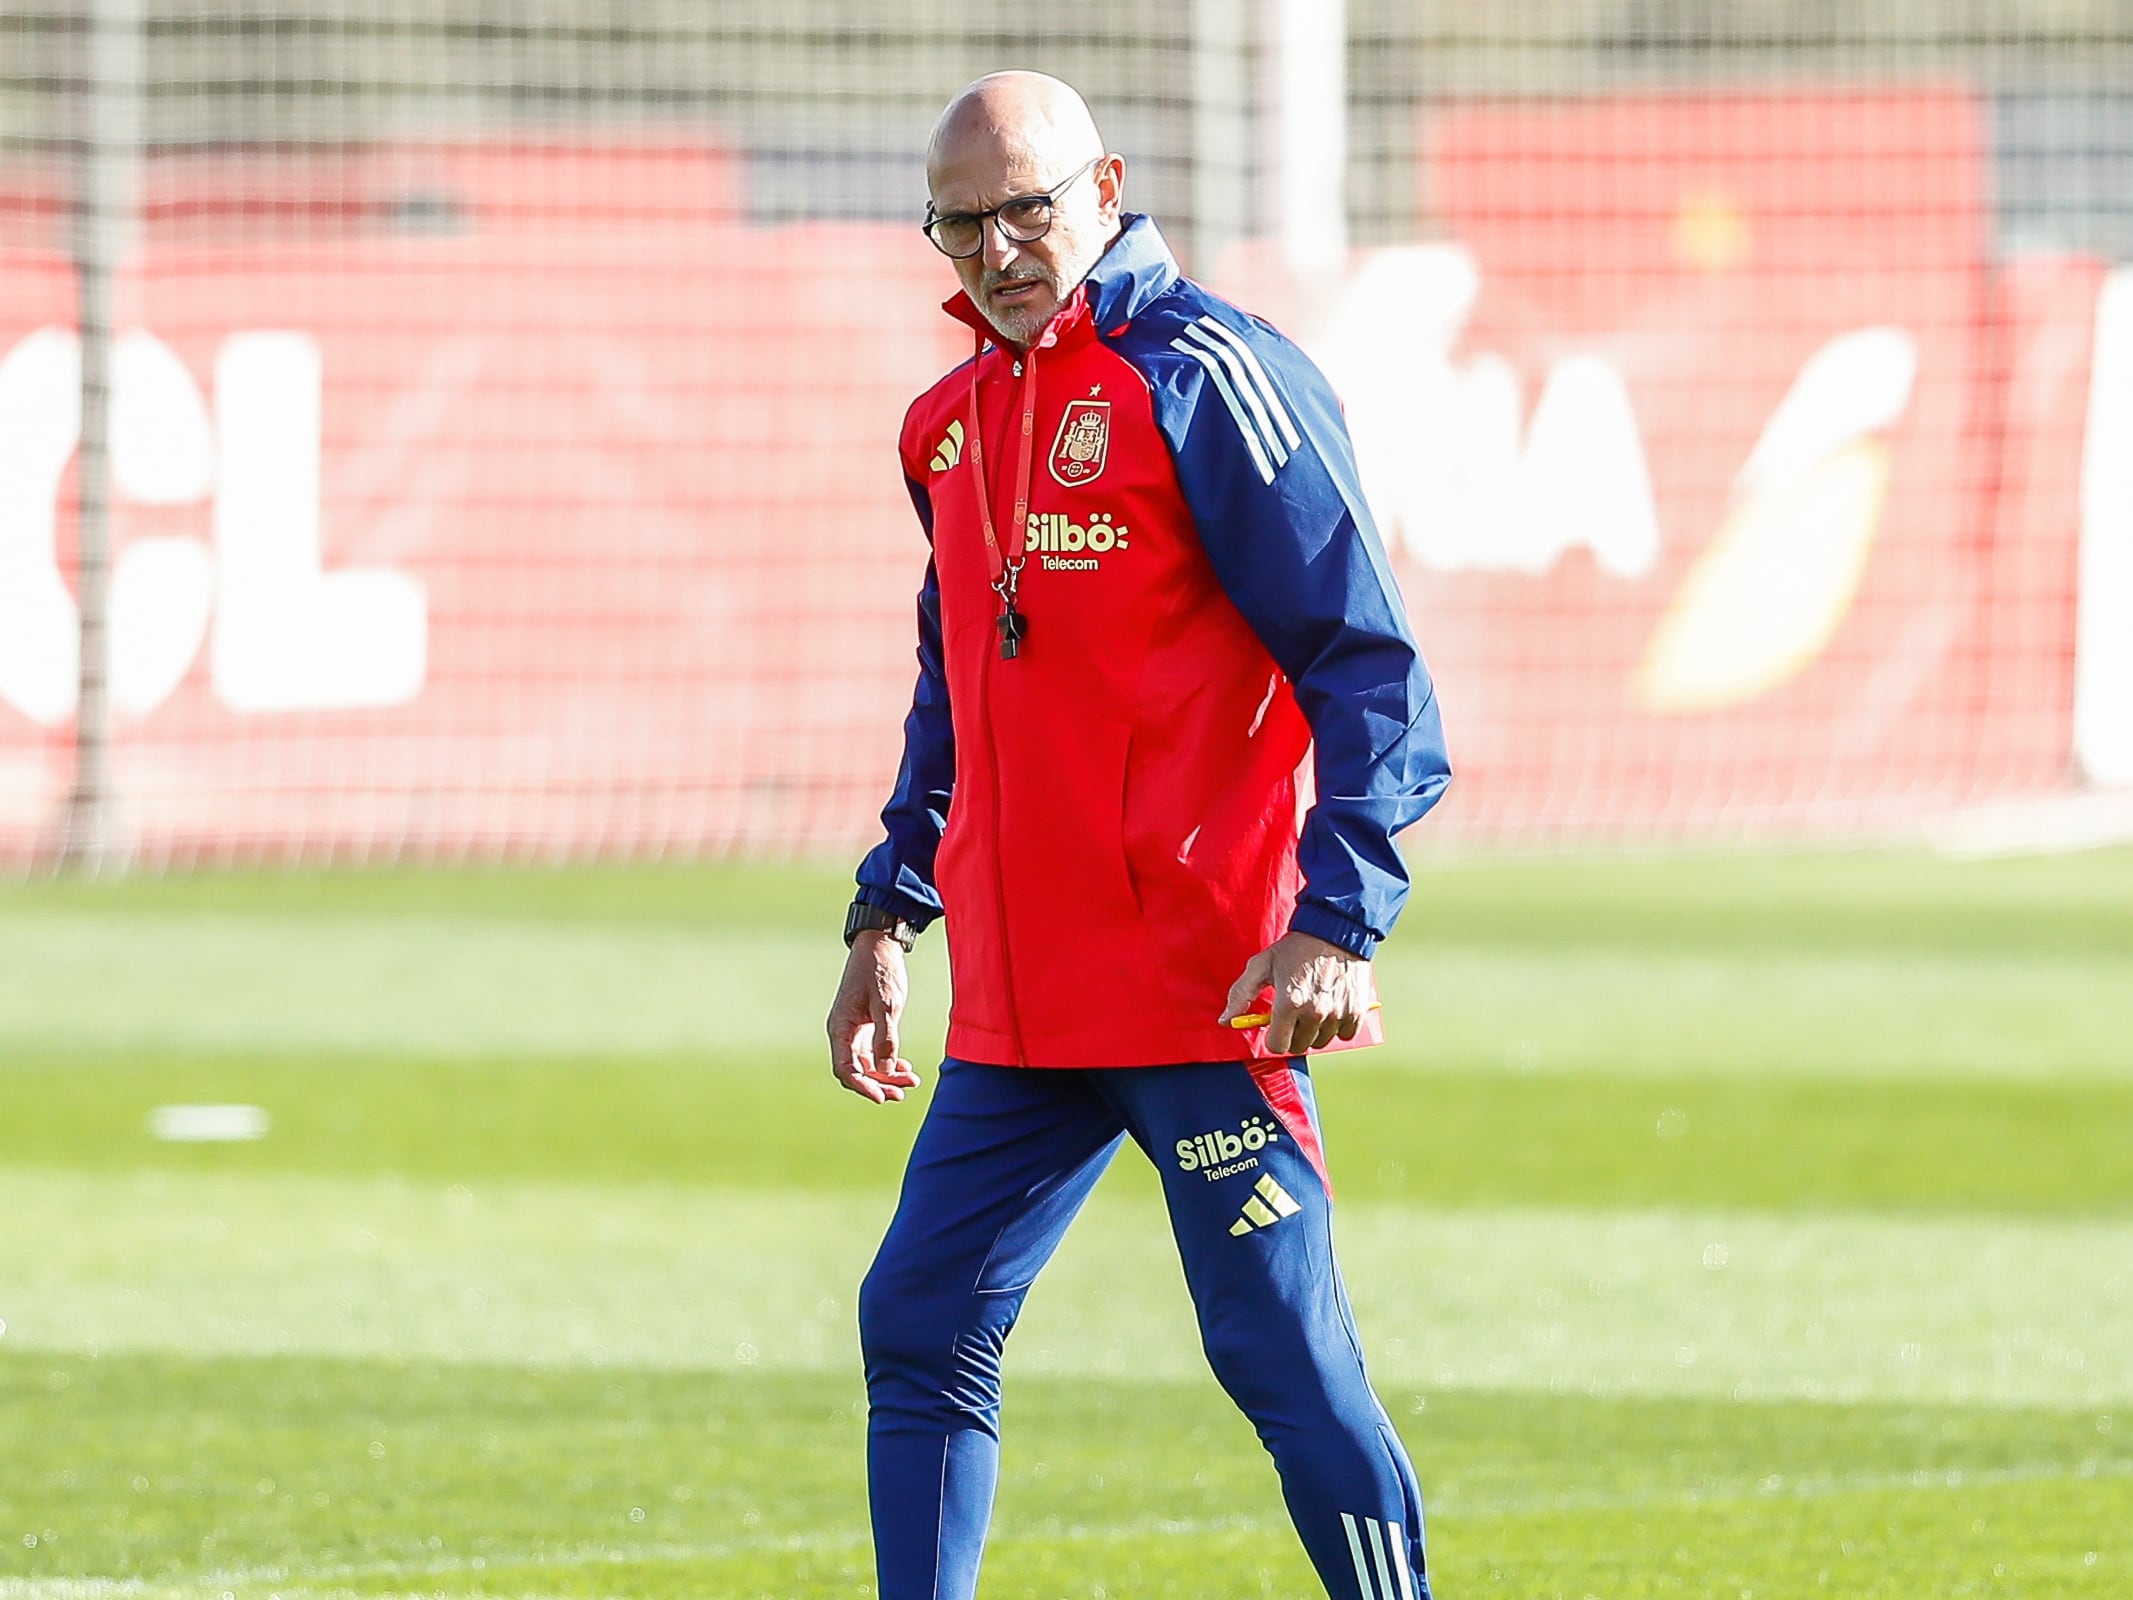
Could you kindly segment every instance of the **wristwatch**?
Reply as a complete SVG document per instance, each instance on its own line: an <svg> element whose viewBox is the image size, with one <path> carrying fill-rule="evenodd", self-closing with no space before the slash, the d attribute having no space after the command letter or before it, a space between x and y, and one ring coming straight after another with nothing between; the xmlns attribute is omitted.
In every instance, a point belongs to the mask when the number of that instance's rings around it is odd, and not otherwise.
<svg viewBox="0 0 2133 1600"><path fill-rule="evenodd" d="M850 948L861 930L876 930L886 932L908 953L914 948L919 930L893 911L856 899L848 910L844 931L844 944Z"/></svg>

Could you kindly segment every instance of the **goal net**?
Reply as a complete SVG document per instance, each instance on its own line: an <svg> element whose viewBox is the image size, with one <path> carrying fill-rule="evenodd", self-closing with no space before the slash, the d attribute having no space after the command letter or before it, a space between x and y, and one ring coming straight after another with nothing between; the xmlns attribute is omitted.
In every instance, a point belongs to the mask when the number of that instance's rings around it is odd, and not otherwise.
<svg viewBox="0 0 2133 1600"><path fill-rule="evenodd" d="M1185 0L973 12L940 0L69 0L0 14L0 856L42 852L83 770L101 771L113 836L144 859L843 850L866 841L895 772L925 544L898 481L894 442L904 405L966 351L938 304L955 285L917 230L931 117L964 81L1002 65L1044 68L1079 85L1188 271L1299 339L1342 393L1372 507L1439 686L1458 779L1416 845L1908 837L1983 807L2110 803L2133 779L2133 296L2133 17L2109 2L1906 4ZM108 552L84 633L85 486L108 490ZM85 351L109 404L83 410Z"/></svg>

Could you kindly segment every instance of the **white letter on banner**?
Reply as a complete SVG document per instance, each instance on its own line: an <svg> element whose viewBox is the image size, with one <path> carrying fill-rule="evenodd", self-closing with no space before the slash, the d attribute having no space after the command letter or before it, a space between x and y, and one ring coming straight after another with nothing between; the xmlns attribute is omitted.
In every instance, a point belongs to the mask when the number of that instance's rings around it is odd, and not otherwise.
<svg viewBox="0 0 2133 1600"><path fill-rule="evenodd" d="M2133 269L2121 268L2104 281L2096 311L2090 395L2081 483L2081 514L2073 732L2076 758L2091 780L2104 785L2133 785Z"/></svg>
<svg viewBox="0 0 2133 1600"><path fill-rule="evenodd" d="M216 395L222 464L214 521L220 572L219 606L212 652L213 681L220 699L234 710L253 712L394 705L417 697L426 677L427 597L419 581L388 568L323 572L321 523L321 359L315 340L293 332L232 335L218 354Z"/></svg>
<svg viewBox="0 0 2133 1600"><path fill-rule="evenodd" d="M1481 291L1480 269L1470 250L1455 244L1390 247L1370 252L1337 299L1311 350L1344 398L1363 487L1386 541L1432 569L1548 573L1572 547L1587 546L1601 571L1628 580L1652 570L1661 552L1656 511L1640 429L1621 370L1598 354L1569 354L1550 366L1529 425L1524 419L1519 372L1505 356L1485 349L1458 361L1451 356ZM1383 308L1402 308L1395 334Z"/></svg>
<svg viewBox="0 0 2133 1600"><path fill-rule="evenodd" d="M114 562L109 600L112 696L117 709L130 718L144 717L170 696L191 669L207 634L214 593L213 560L204 540L186 535L132 537L119 548ZM210 496L215 478L215 454L206 403L188 368L167 345L143 330L124 333L117 344L113 379L112 468L118 496L139 504L169 506L194 504Z"/></svg>
<svg viewBox="0 0 2133 1600"><path fill-rule="evenodd" d="M78 687L78 619L74 602L58 571L54 549L58 484L75 449L79 430L79 356L73 333L46 327L29 335L0 361L0 697L42 726L54 726L72 716Z"/></svg>
<svg viewBox="0 0 2133 1600"><path fill-rule="evenodd" d="M26 338L0 362L0 697L45 727L62 724L74 714L79 684L79 616L73 596L57 567L54 532L59 484L79 441L80 342L70 329L43 328ZM200 541L183 535L136 538L120 547L113 565L110 610L112 695L119 711L141 717L165 700L187 673L206 631L213 589L210 559ZM115 485L122 499L173 506L205 498L213 480L214 461L204 402L183 363L154 336L135 329L119 339L114 358L112 456Z"/></svg>

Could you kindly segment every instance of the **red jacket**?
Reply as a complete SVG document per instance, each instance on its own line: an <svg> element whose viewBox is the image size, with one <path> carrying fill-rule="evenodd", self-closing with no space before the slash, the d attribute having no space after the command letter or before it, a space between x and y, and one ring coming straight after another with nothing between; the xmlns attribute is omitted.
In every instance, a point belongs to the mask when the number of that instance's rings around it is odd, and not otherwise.
<svg viewBox="0 0 2133 1600"><path fill-rule="evenodd" d="M1391 833L1429 807L1448 778L1431 690L1358 487L1337 403L1295 346L1180 277L1152 223L1136 218L1026 356L988 344L911 406L900 439L903 468L934 551L920 599L920 675L886 839L860 868L860 896L923 924L945 911L953 982L948 1054L976 1062L1047 1067L1126 1066L1259 1057L1263 1034L1220 1024L1225 995L1247 960L1293 925L1368 956L1397 913L1407 882ZM976 478L982 461L997 546L1011 554L1017 479L1028 482L1028 519L1015 605L1028 630L1007 660ZM1318 793L1299 866L1299 775L1318 725ZM983 317L959 294L946 309L989 339Z"/></svg>

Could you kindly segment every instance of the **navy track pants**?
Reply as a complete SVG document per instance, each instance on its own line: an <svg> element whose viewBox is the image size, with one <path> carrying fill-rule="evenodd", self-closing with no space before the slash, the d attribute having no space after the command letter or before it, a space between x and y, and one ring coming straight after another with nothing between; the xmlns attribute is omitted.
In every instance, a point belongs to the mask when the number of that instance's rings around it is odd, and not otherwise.
<svg viewBox="0 0 2133 1600"><path fill-rule="evenodd" d="M1303 1060L1090 1070L1010 1069L945 1061L907 1169L899 1205L859 1296L859 1318L870 1404L868 1462L880 1600L971 1600L999 1473L1000 1357L1027 1292L1125 1137L1156 1162L1210 1367L1272 1453L1290 1515L1322 1582L1335 1600L1428 1600L1419 1487L1401 1442L1369 1385L1349 1304L1331 1251L1330 1198L1310 1081Z"/></svg>

